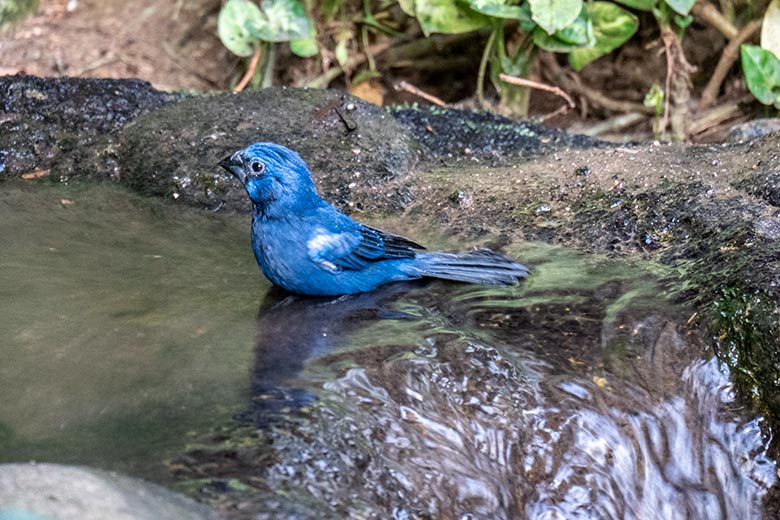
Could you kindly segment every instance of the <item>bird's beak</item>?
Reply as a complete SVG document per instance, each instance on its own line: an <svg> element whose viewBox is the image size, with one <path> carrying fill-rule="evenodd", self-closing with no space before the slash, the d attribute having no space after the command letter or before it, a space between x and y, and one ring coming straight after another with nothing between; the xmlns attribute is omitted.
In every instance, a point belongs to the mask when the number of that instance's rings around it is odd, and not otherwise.
<svg viewBox="0 0 780 520"><path fill-rule="evenodd" d="M219 162L219 166L223 167L240 181L244 184L245 182L245 177L242 160L238 152L237 152L225 158Z"/></svg>

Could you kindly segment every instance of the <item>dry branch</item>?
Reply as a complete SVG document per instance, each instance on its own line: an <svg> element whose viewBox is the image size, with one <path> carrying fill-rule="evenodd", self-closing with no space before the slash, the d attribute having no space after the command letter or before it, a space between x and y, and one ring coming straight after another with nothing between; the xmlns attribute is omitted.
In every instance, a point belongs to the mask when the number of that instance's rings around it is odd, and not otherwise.
<svg viewBox="0 0 780 520"><path fill-rule="evenodd" d="M553 86L527 79L511 76L501 72L498 77L503 81L512 84L550 92L564 99L568 104L570 108L574 108L576 105L570 96L563 90L559 87Z"/></svg>
<svg viewBox="0 0 780 520"><path fill-rule="evenodd" d="M447 103L437 97L425 92L417 87L408 82L404 80L398 84L398 88L405 91L413 94L435 105L442 107L446 107Z"/></svg>
<svg viewBox="0 0 780 520"><path fill-rule="evenodd" d="M705 22L720 32L728 40L732 40L737 37L739 30L710 3L696 2L691 10L692 14Z"/></svg>
<svg viewBox="0 0 780 520"><path fill-rule="evenodd" d="M756 32L761 26L762 20L753 20L744 26L727 45L724 49L720 59L713 73L703 91L699 105L699 109L706 109L713 105L718 96L721 86L731 68L738 58L740 46Z"/></svg>

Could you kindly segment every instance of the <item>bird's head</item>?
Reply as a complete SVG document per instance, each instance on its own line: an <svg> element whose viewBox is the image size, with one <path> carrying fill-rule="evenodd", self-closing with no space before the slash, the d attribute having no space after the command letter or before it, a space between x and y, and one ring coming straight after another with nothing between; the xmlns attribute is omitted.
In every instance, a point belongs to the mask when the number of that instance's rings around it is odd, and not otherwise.
<svg viewBox="0 0 780 520"><path fill-rule="evenodd" d="M306 164L297 153L283 146L271 143L258 142L223 159L219 164L242 182L252 202L267 214L271 209L280 212L299 210L321 201Z"/></svg>

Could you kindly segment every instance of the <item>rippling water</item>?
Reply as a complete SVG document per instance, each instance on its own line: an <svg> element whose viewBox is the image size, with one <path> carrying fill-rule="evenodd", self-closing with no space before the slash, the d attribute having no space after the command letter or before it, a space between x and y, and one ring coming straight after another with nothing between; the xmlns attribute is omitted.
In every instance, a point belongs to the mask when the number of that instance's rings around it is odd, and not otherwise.
<svg viewBox="0 0 780 520"><path fill-rule="evenodd" d="M707 356L698 336L684 325L691 311L669 305L659 285L644 269L579 257L551 248L525 250L535 269L534 278L516 288L484 288L435 282L416 286L392 286L375 293L332 300L270 297L259 316L253 406L249 417L270 433L272 460L254 484L263 498L259 517L440 518L626 519L761 518L763 497L776 480L776 464L767 457L760 421L736 402L727 369Z"/></svg>
<svg viewBox="0 0 780 520"><path fill-rule="evenodd" d="M392 285L368 294L332 299L292 297L268 289L250 255L247 219L171 208L109 187L6 188L0 195L0 328L0 461L37 460L90 464L165 481L163 458L182 453L169 467L181 478L195 483L195 494L235 518L650 519L761 518L763 498L776 479L776 463L767 457L761 419L735 399L727 370L710 358L698 334L685 325L693 310L670 305L655 267L583 256L540 244L519 244L507 252L534 267L532 277L517 287L489 288L440 282ZM185 444L201 439L198 449L184 450Z"/></svg>

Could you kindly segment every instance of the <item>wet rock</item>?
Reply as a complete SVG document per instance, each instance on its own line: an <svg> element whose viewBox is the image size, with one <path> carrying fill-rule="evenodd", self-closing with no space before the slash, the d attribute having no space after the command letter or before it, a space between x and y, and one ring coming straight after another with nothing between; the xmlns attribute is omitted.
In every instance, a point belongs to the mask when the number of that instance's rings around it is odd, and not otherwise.
<svg viewBox="0 0 780 520"><path fill-rule="evenodd" d="M734 143L746 142L769 134L775 132L780 132L780 118L762 118L735 125L730 128L727 135L727 140Z"/></svg>
<svg viewBox="0 0 780 520"><path fill-rule="evenodd" d="M539 261L536 283L555 282L561 287L535 291L479 288L434 282L393 295L369 293L327 302L287 298L260 316L255 374L264 386L252 388L254 398L246 417L269 429L221 429L210 453L200 447L176 464L184 478L218 474L209 487L196 493L233 511L239 503L246 518L595 518L616 510L625 518L757 518L765 491L775 481L774 466L764 455L757 420L746 424L727 415L734 405L727 372L714 358L704 363L698 336L651 310L659 303L670 317L679 311L654 300L655 284L637 280L636 273L583 265L566 284L550 258ZM305 403L287 402L287 410L266 406L267 383L304 386L319 398ZM404 326L356 318L379 305L405 310ZM283 370L301 370L301 357L313 354L298 348L297 341L317 352L306 364L306 377L280 376ZM236 447L251 443L267 450L245 465ZM728 460L751 461L736 469ZM225 490L216 483L242 482Z"/></svg>
<svg viewBox="0 0 780 520"><path fill-rule="evenodd" d="M0 464L0 518L19 520L143 520L218 520L220 517L203 505L151 483L91 468L46 464Z"/></svg>
<svg viewBox="0 0 780 520"><path fill-rule="evenodd" d="M467 159L471 161L499 161L507 156L528 156L564 146L607 146L607 144L588 137L568 134L562 131L551 129L525 122L516 122L501 116L483 112L458 110L432 106L426 108L410 107L399 107L390 109L397 119L407 127L412 136L428 150L430 155L445 163Z"/></svg>
<svg viewBox="0 0 780 520"><path fill-rule="evenodd" d="M399 179L412 172L419 159L420 148L401 125L385 110L337 91L274 88L237 94L225 94L189 99L140 118L123 132L121 149L122 181L142 192L209 207L225 202L227 208L249 208L242 187L217 165L222 158L257 141L270 141L280 143L296 150L309 165L322 192L332 201L346 208L370 209L369 197L355 198L352 192L355 183L377 187Z"/></svg>
<svg viewBox="0 0 780 520"><path fill-rule="evenodd" d="M680 276L670 279L671 291L681 299L694 302L700 309L701 323L708 327L744 395L755 397L757 406L777 423L780 418L780 381L776 367L780 365L780 342L777 331L777 317L780 312L780 216L777 172L780 168L780 134L774 134L745 144L722 146L641 145L595 149L560 148L553 153L522 160L507 168L475 169L457 178L457 189L471 194L472 202L468 207L439 203L434 210L418 207L424 203L420 197L408 211L433 214L440 224L475 237L484 235L486 231L519 239L542 240L597 253L652 259L673 268ZM436 177L443 185L430 191L427 203L449 200L454 182L447 176ZM570 175L572 169L587 163L591 173L585 178ZM556 209L551 212L539 212L540 202Z"/></svg>
<svg viewBox="0 0 780 520"><path fill-rule="evenodd" d="M139 115L159 108L177 97L171 94L156 91L148 83L137 80L50 78L17 75L0 77L0 179L38 173L65 181L73 177L110 178L116 175L116 137L120 129Z"/></svg>

